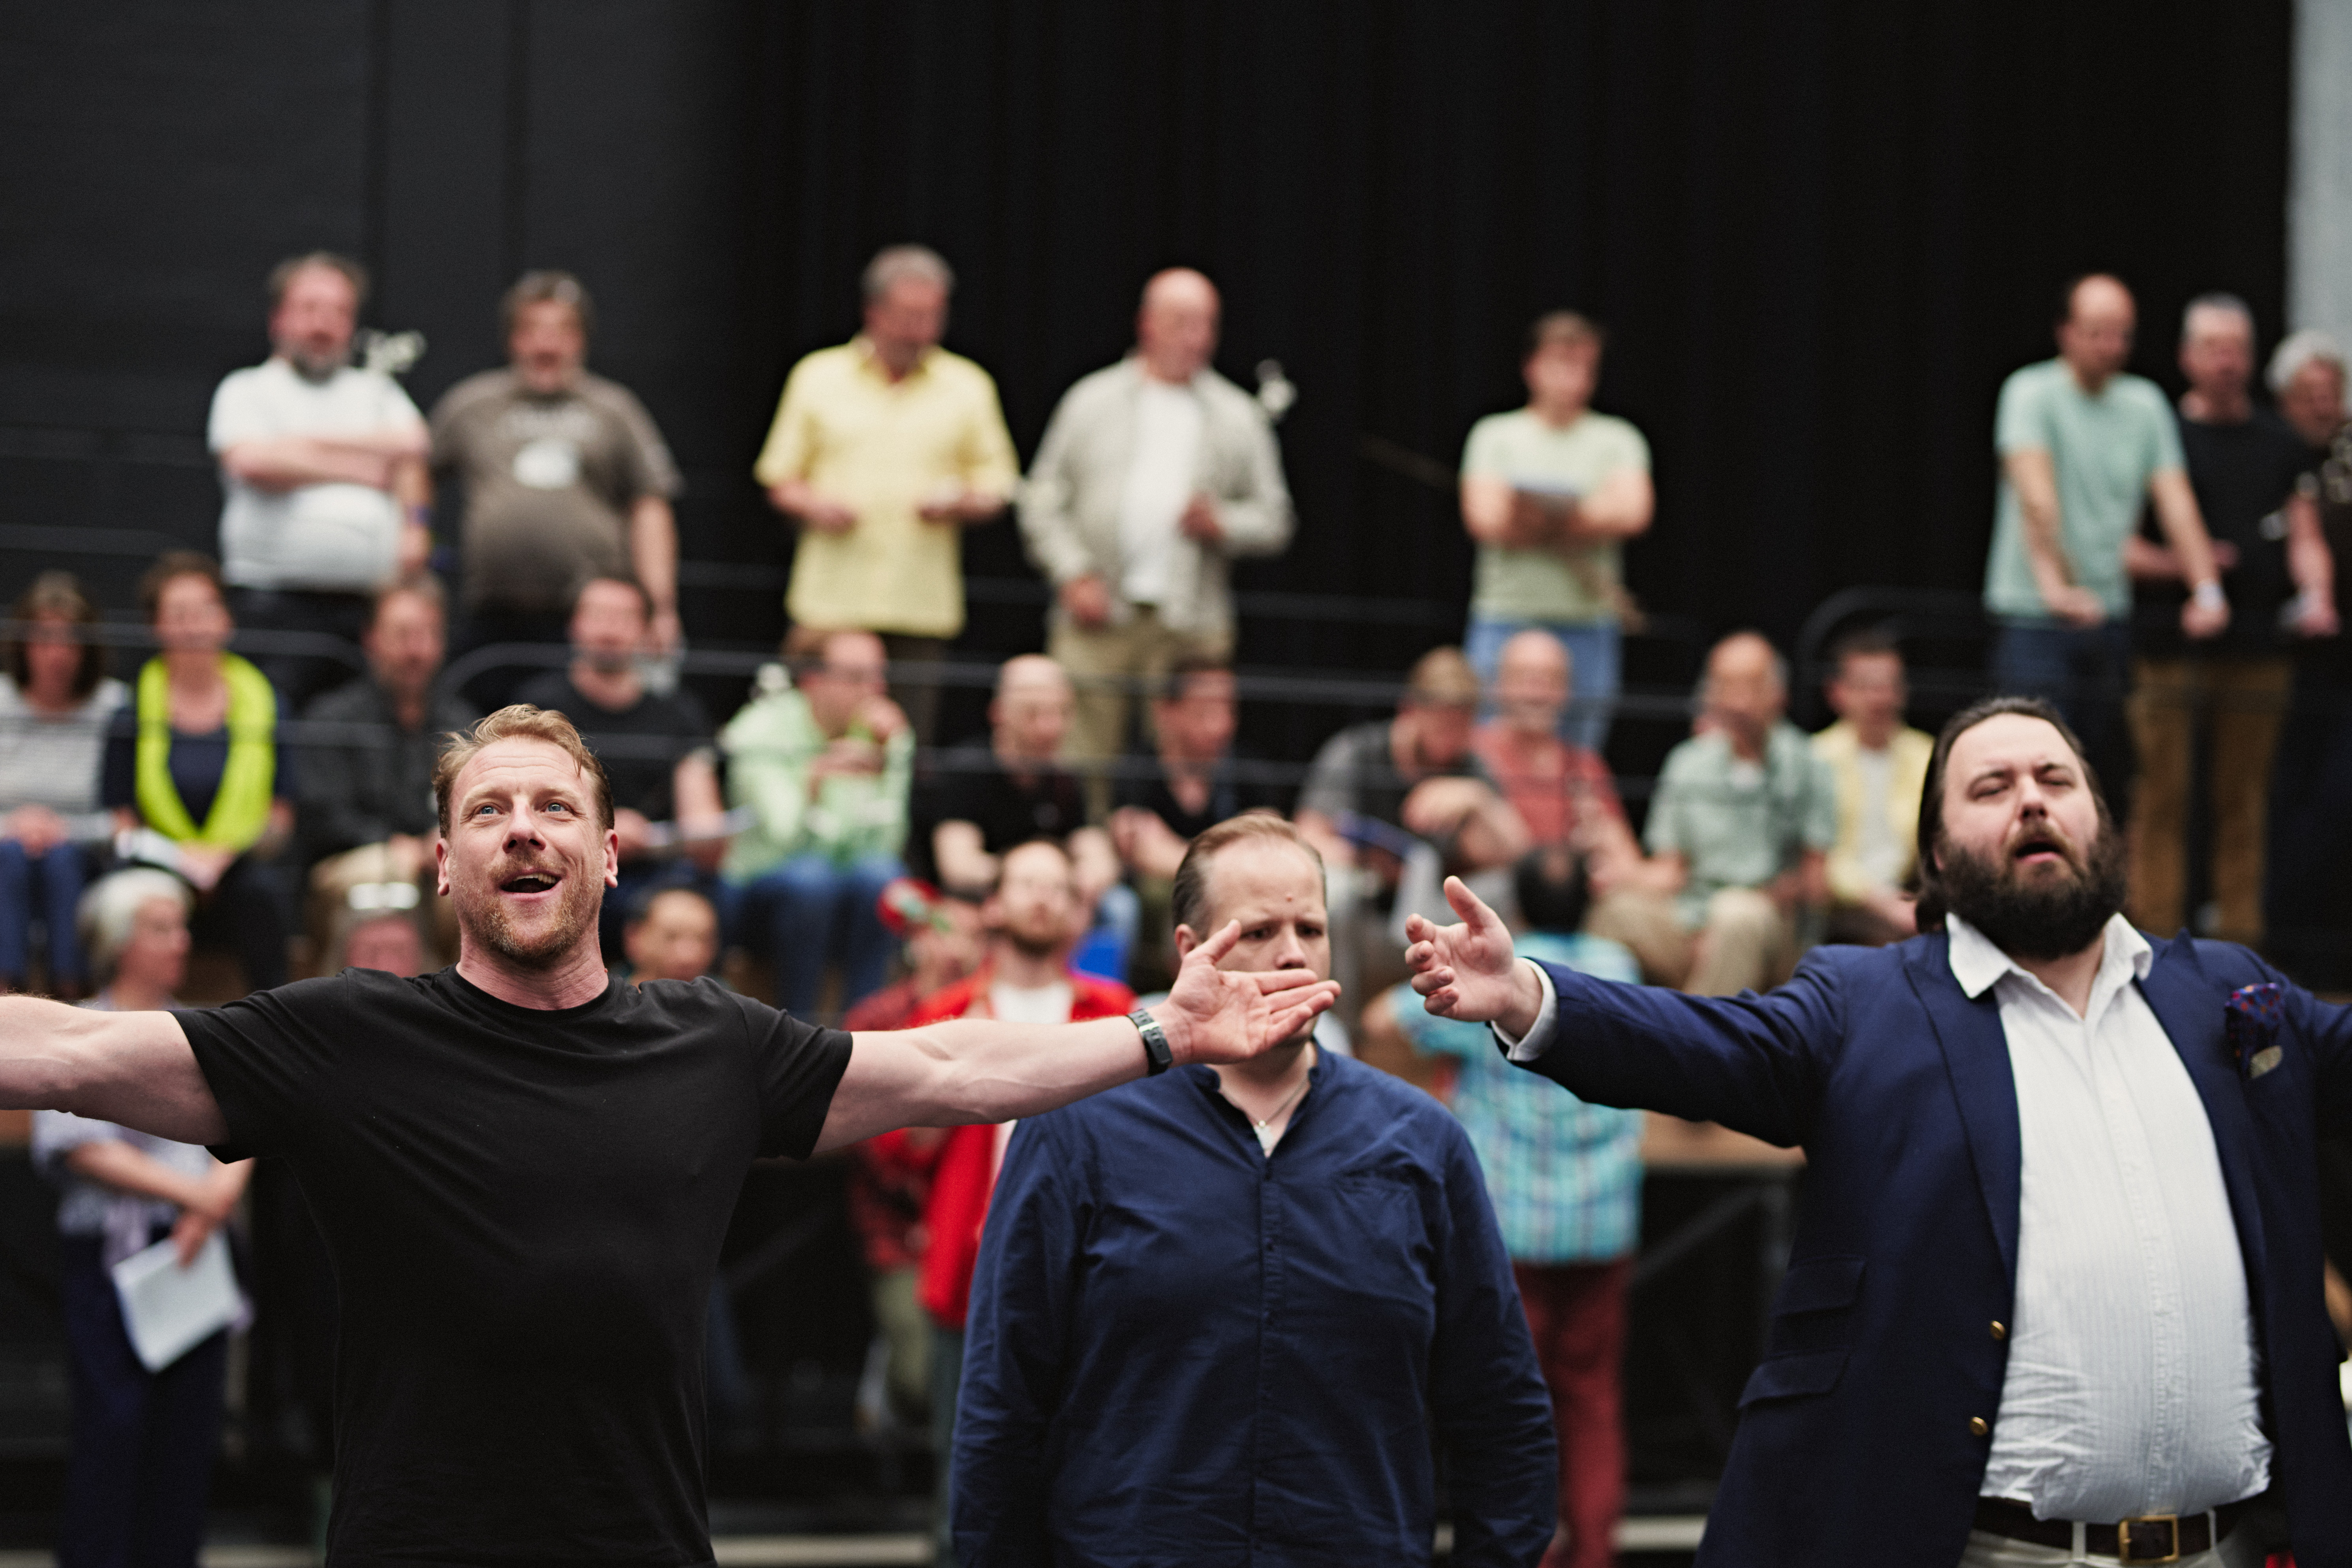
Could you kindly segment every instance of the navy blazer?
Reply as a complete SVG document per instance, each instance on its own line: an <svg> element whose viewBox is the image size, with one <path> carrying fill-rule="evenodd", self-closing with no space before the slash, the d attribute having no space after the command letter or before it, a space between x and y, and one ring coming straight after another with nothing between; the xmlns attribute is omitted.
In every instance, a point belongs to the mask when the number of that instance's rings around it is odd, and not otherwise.
<svg viewBox="0 0 2352 1568"><path fill-rule="evenodd" d="M1790 1265L1775 1301L1763 1359L1745 1388L1732 1451L1699 1554L1701 1563L1914 1563L1948 1568L1963 1553L1991 1441L1970 1423L1997 1421L2013 1307L2021 1157L2016 1089L1994 993L1969 1001L1949 969L1948 939L1939 931L1888 949L1817 949L1789 984L1769 994L1703 999L1544 967L1559 994L1559 1033L1534 1068L1587 1100L1715 1121L1808 1154ZM2352 1456L2336 1370L2343 1355L2324 1310L2315 1143L2319 1135L2352 1133L2352 1015L2315 1001L2241 947L2182 938L2154 946L2143 993L2185 1063L2211 1123L2248 1277L2275 1494L2283 1494L2300 1568L2352 1568ZM2259 1078L2233 1061L2225 1037L2225 1001L2236 987L2269 980L2283 984L2282 1058Z"/></svg>

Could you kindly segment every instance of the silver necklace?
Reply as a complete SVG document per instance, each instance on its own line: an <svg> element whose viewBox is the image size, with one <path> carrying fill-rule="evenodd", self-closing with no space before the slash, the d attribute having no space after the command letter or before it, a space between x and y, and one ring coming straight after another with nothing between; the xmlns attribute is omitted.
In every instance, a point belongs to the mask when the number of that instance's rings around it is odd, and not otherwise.
<svg viewBox="0 0 2352 1568"><path fill-rule="evenodd" d="M1269 1156L1279 1136L1270 1129L1270 1124L1284 1113L1303 1093L1310 1080L1311 1066L1310 1076L1303 1076L1300 1083L1264 1119L1253 1121L1250 1125L1264 1152Z"/></svg>

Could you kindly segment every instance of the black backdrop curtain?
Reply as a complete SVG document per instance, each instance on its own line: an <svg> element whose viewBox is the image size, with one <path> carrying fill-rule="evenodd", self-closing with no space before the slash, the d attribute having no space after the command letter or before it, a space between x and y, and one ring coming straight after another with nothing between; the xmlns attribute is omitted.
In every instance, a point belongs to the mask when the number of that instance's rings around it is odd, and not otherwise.
<svg viewBox="0 0 2352 1568"><path fill-rule="evenodd" d="M1528 318L1559 304L1587 309L1612 333L1600 405L1634 418L1654 442L1661 509L1630 570L1643 600L1713 630L1756 623L1785 640L1824 594L1854 583L1973 587L1991 516L1990 408L2000 375L2047 352L2050 296L2071 271L2113 267L2141 293L2140 370L2168 380L2174 321L2192 292L2226 287L2252 301L2267 344L2281 329L2290 4L2092 3L1309 5L1223 0L874 0L862 4L602 0L103 0L61 11L16 5L0 22L7 153L0 155L0 521L153 528L208 542L216 501L198 438L212 382L262 353L257 279L277 257L319 244L355 249L379 270L373 321L426 329L434 348L410 382L421 403L498 355L494 296L525 265L578 270L603 307L596 364L642 393L679 453L692 491L681 512L690 557L780 563L788 551L746 471L792 359L855 330L856 269L884 242L930 242L961 274L948 342L993 371L1024 457L1065 385L1123 349L1139 282L1163 264L1199 265L1226 290L1223 368L1247 384L1259 359L1280 359L1303 395L1281 433L1303 526L1289 555L1242 573L1253 587L1465 602L1470 554L1447 497L1363 457L1368 436L1450 467L1475 416L1518 401L1515 353ZM1395 669L1448 628L1266 622L1247 630L1246 662ZM706 591L688 609L706 641L768 638L781 624L774 595ZM1035 608L998 605L976 617L971 646L1003 652L1037 641ZM1025 574L1009 524L970 537L976 575Z"/></svg>

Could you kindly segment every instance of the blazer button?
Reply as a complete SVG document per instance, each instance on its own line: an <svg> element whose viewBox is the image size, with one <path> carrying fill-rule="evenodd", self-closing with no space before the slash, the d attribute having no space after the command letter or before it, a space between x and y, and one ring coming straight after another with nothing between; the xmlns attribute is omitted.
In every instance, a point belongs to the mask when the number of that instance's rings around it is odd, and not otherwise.
<svg viewBox="0 0 2352 1568"><path fill-rule="evenodd" d="M1999 1321L1994 1321L1990 1325L1990 1337L1996 1342L2005 1341L2008 1331L2006 1326Z"/></svg>
<svg viewBox="0 0 2352 1568"><path fill-rule="evenodd" d="M1990 1428L1989 1424L1982 1416L1971 1416L1968 1424L1969 1432L1974 1436L1981 1437L1988 1435Z"/></svg>

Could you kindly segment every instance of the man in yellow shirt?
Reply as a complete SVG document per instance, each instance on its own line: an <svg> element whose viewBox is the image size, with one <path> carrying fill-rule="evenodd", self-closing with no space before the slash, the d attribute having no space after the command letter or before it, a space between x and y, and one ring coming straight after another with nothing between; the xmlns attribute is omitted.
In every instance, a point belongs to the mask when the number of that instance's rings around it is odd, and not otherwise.
<svg viewBox="0 0 2352 1568"><path fill-rule="evenodd" d="M1907 696L1905 664L1899 647L1888 634L1871 627L1848 635L1832 646L1827 695L1840 719L1812 738L1811 745L1835 779L1838 835L1826 860L1832 900L1828 940L1882 946L1916 933L1913 898L1903 890L1914 870L1919 805L1934 742L1931 737L1902 722Z"/></svg>
<svg viewBox="0 0 2352 1568"><path fill-rule="evenodd" d="M1018 479L1018 465L992 378L978 364L939 347L954 277L941 257L921 246L895 246L878 252L863 275L864 330L846 344L812 352L793 369L754 473L778 511L802 527L785 605L796 626L816 630L861 629L881 634L893 665L940 661L965 621L958 534L963 527L1001 514ZM931 742L938 689L934 681L901 681L892 690L924 742Z"/></svg>

